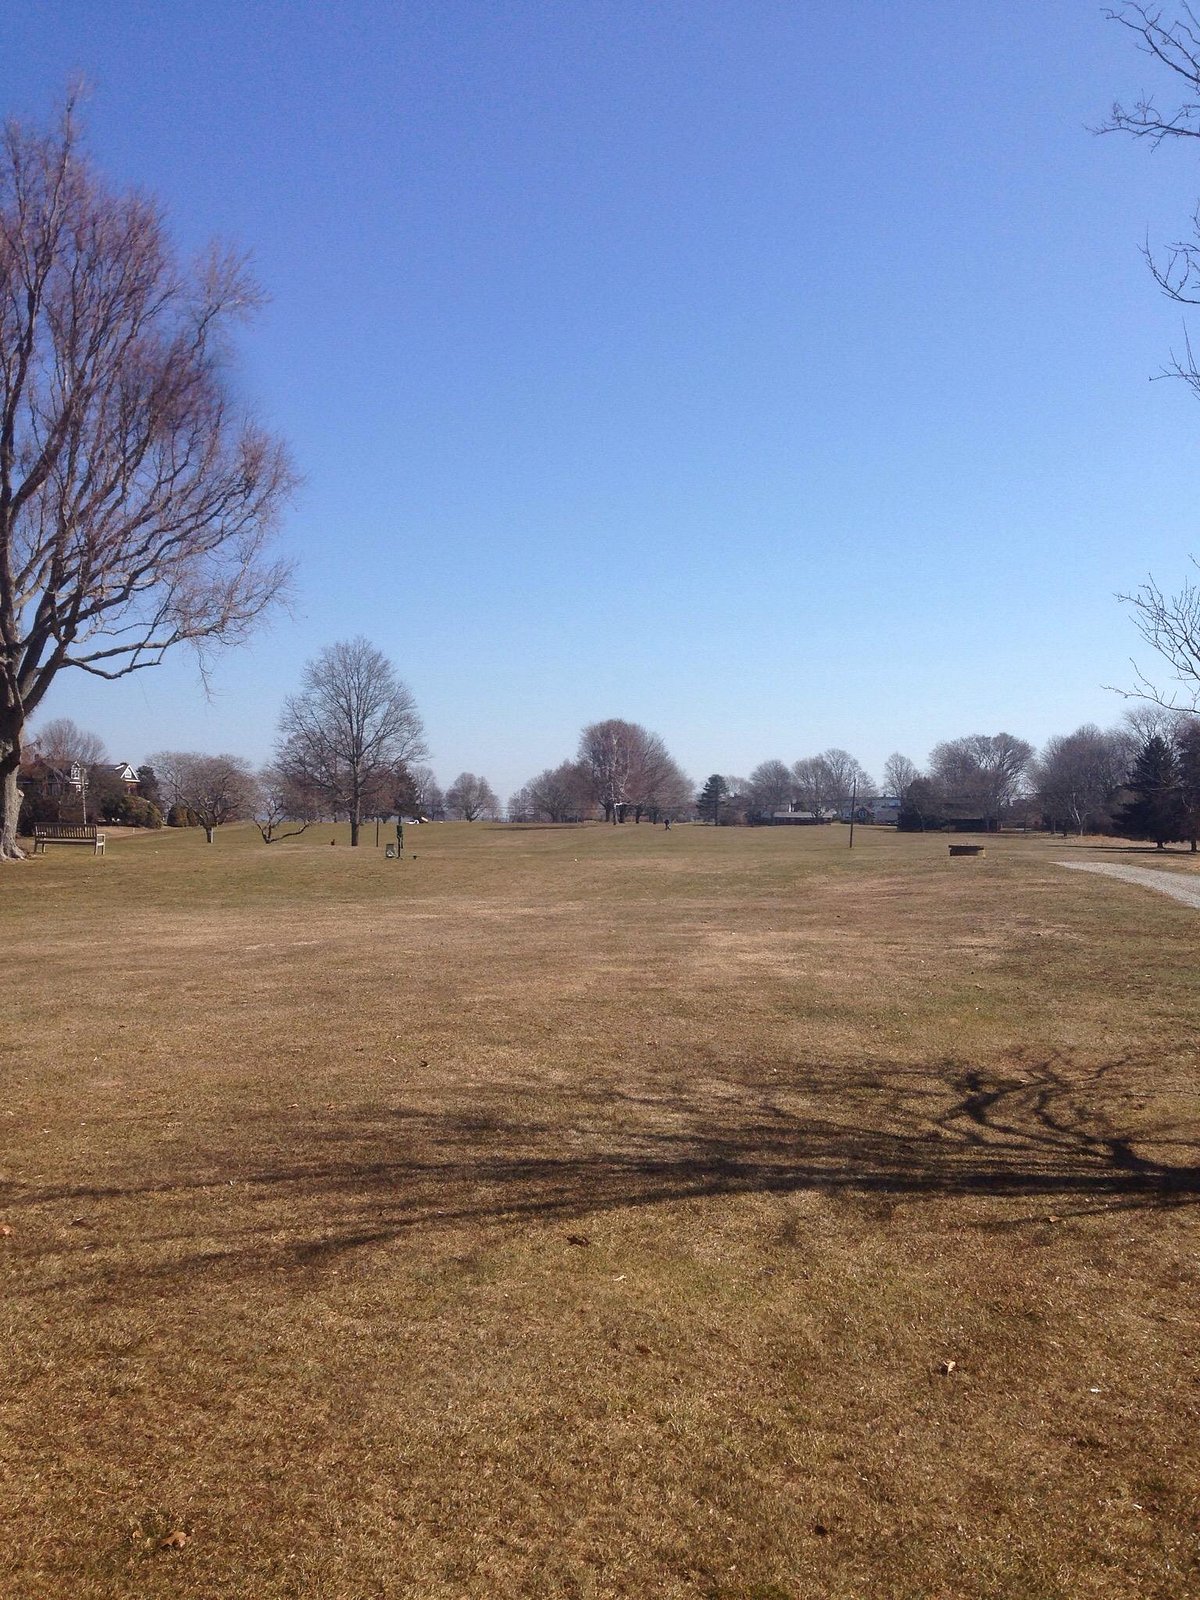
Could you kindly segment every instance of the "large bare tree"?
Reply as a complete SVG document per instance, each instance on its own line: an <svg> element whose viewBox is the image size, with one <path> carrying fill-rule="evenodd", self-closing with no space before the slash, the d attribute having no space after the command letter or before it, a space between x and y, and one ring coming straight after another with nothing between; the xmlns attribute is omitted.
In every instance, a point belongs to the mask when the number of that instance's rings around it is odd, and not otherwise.
<svg viewBox="0 0 1200 1600"><path fill-rule="evenodd" d="M554 823L579 821L589 813L591 803L589 770L580 762L564 761L553 769L546 769L529 781L510 803L510 816L514 807L523 814L514 820L543 820Z"/></svg>
<svg viewBox="0 0 1200 1600"><path fill-rule="evenodd" d="M593 800L603 808L606 821L616 822L620 813L629 800L629 785L643 731L639 726L620 719L611 718L586 726L580 735L579 759L589 771Z"/></svg>
<svg viewBox="0 0 1200 1600"><path fill-rule="evenodd" d="M589 777L590 799L603 809L606 822L624 821L630 809L639 821L643 812L653 817L678 811L690 802L690 784L665 747L664 740L641 725L613 718L588 725L581 733L578 760Z"/></svg>
<svg viewBox="0 0 1200 1600"><path fill-rule="evenodd" d="M1124 729L1105 731L1090 723L1065 736L1051 737L1031 771L1044 816L1051 826L1061 828L1065 835L1069 827L1081 834L1108 822L1116 795L1124 783L1137 752L1136 740Z"/></svg>
<svg viewBox="0 0 1200 1600"><path fill-rule="evenodd" d="M949 816L980 816L989 827L994 826L1019 794L1034 752L1030 744L1008 733L1001 732L994 735L976 734L941 743L932 750L929 762L930 774L940 787Z"/></svg>
<svg viewBox="0 0 1200 1600"><path fill-rule="evenodd" d="M118 193L105 184L82 153L71 104L50 133L9 122L0 141L0 859L17 859L18 771L25 726L60 671L70 666L111 679L157 664L174 645L237 641L281 593L288 571L267 552L269 534L293 481L285 450L232 404L222 375L231 327L259 298L239 259L213 251L192 270L176 261L158 207L142 195Z"/></svg>
<svg viewBox="0 0 1200 1600"><path fill-rule="evenodd" d="M871 780L857 760L846 751L832 746L819 755L798 760L792 770L795 791L802 808L821 818L827 813L847 810L854 792L864 796L870 790Z"/></svg>
<svg viewBox="0 0 1200 1600"><path fill-rule="evenodd" d="M103 739L99 735L81 728L70 718L60 717L42 724L37 728L34 741L39 755L51 765L66 769L76 765L87 768L97 765L108 758Z"/></svg>
<svg viewBox="0 0 1200 1600"><path fill-rule="evenodd" d="M640 823L644 815L655 823L665 816L677 815L689 807L693 799L693 787L689 779L669 753L661 737L642 729L630 778L628 799L633 809L635 823Z"/></svg>
<svg viewBox="0 0 1200 1600"><path fill-rule="evenodd" d="M465 771L459 774L445 793L446 809L450 817L469 822L477 820L492 820L499 816L501 808L499 800L486 778Z"/></svg>
<svg viewBox="0 0 1200 1600"><path fill-rule="evenodd" d="M892 753L885 762L883 775L885 788L888 793L902 800L913 782L920 777L920 770L910 758L898 751Z"/></svg>
<svg viewBox="0 0 1200 1600"><path fill-rule="evenodd" d="M840 813L848 813L854 796L866 797L873 787L871 778L859 762L848 752L837 747L831 747L825 751L819 759L823 762L827 775L826 790L834 809Z"/></svg>
<svg viewBox="0 0 1200 1600"><path fill-rule="evenodd" d="M770 759L759 764L750 774L747 787L749 799L756 813L770 817L774 812L786 810L792 800L796 787L791 769L780 759Z"/></svg>
<svg viewBox="0 0 1200 1600"><path fill-rule="evenodd" d="M405 765L428 754L414 696L398 677L391 662L363 636L329 645L305 666L300 694L287 699L281 718L276 764L298 789L323 795L329 812L349 817L352 846L358 846L362 818L387 811Z"/></svg>
<svg viewBox="0 0 1200 1600"><path fill-rule="evenodd" d="M170 805L190 814L205 831L207 843L213 844L216 827L253 815L259 790L258 778L251 765L240 757L226 754L211 756L195 752L161 751L150 757L164 797Z"/></svg>

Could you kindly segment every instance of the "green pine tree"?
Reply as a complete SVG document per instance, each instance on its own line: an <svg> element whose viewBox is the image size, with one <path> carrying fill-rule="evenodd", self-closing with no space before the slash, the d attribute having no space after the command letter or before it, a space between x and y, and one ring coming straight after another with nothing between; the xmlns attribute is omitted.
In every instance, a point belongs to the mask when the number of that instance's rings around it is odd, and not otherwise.
<svg viewBox="0 0 1200 1600"><path fill-rule="evenodd" d="M1153 839L1160 850L1168 842L1186 837L1189 830L1182 791L1179 758L1172 744L1158 735L1152 735L1145 743L1136 758L1127 783L1133 797L1121 808L1116 819L1118 830L1127 837L1138 839Z"/></svg>
<svg viewBox="0 0 1200 1600"><path fill-rule="evenodd" d="M1191 718L1178 730L1176 740L1181 796L1185 823L1184 836L1189 840L1192 851L1196 853L1200 836L1200 721Z"/></svg>
<svg viewBox="0 0 1200 1600"><path fill-rule="evenodd" d="M697 799L697 808L701 817L710 821L715 825L719 825L722 798L728 793L728 787L723 777L718 774L712 774Z"/></svg>

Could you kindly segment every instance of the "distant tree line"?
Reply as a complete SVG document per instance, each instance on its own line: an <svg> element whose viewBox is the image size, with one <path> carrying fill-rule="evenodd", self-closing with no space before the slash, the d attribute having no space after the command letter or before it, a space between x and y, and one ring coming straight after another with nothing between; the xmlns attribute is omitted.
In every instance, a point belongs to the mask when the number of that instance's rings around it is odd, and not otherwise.
<svg viewBox="0 0 1200 1600"><path fill-rule="evenodd" d="M507 817L515 823L652 822L693 819L716 826L758 825L781 821L894 821L902 831L993 830L1007 825L1079 833L1114 833L1164 844L1200 837L1200 715L1144 704L1107 731L1091 724L1049 739L1041 752L1011 733L965 735L936 744L924 769L898 751L884 763L882 795L859 760L838 746L793 762L766 759L746 778L713 772L697 792L658 735L635 723L613 717L583 727L575 756L537 774L508 800ZM464 770L443 792L431 768L413 759L427 751L414 700L385 657L361 638L323 650L305 669L300 693L285 700L274 759L258 769L237 755L170 750L157 751L134 774L107 759L102 741L65 717L44 724L26 752L22 772L26 824L88 820L139 826L199 826L212 842L219 826L253 819L267 844L302 833L316 821L348 820L353 843L366 819L497 821L504 810L486 777Z"/></svg>

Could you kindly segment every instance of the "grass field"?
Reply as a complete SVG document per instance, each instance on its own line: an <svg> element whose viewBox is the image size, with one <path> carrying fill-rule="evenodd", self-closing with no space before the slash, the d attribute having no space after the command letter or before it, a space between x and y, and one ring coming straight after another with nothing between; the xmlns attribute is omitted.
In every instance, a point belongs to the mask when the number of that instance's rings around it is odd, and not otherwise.
<svg viewBox="0 0 1200 1600"><path fill-rule="evenodd" d="M330 845L330 827L267 849L246 829L117 839L102 860L65 847L0 875L3 1095L0 1104L0 1595L38 1597L702 1597L706 1600L912 1600L1196 1597L1200 1592L1199 915L1142 890L1053 866L1068 853L1194 870L1084 843L996 838L982 861L949 861L945 838L825 831L442 826L410 832L410 861Z"/></svg>

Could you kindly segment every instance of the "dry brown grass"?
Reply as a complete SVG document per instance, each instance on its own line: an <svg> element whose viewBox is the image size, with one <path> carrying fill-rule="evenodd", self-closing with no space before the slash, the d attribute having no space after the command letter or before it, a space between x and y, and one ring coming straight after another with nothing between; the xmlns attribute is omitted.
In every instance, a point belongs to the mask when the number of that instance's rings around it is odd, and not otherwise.
<svg viewBox="0 0 1200 1600"><path fill-rule="evenodd" d="M451 828L420 830L413 862L328 846L329 830L267 849L246 833L117 841L103 861L63 849L0 878L6 949L0 1211L4 1354L0 1416L0 1593L17 1597L699 1597L709 1600L1196 1596L1199 1145L1197 913L1143 891L1053 867L1063 841L992 840L985 862L949 862L944 839L800 831Z"/></svg>

